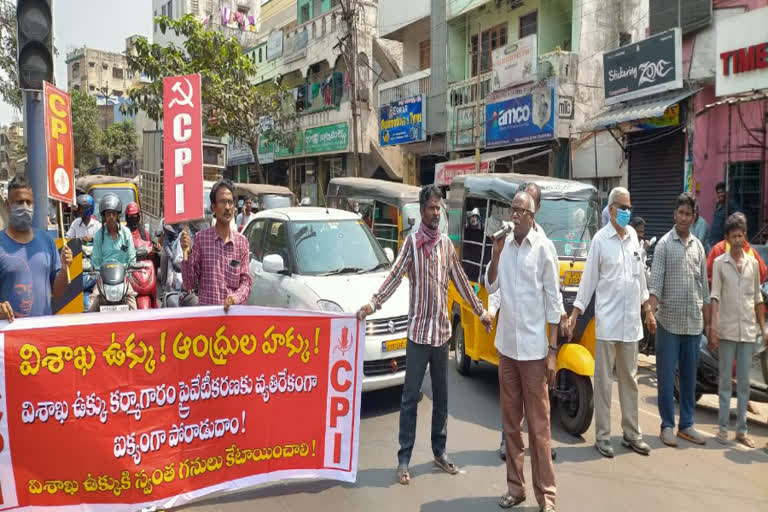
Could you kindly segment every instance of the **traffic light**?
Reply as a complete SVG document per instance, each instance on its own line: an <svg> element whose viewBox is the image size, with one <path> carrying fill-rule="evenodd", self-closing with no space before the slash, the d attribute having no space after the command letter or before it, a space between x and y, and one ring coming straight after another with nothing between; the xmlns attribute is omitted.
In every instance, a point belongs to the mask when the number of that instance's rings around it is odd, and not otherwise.
<svg viewBox="0 0 768 512"><path fill-rule="evenodd" d="M42 90L42 81L53 83L53 45L52 0L17 0L17 19L18 67L19 87L23 90Z"/></svg>

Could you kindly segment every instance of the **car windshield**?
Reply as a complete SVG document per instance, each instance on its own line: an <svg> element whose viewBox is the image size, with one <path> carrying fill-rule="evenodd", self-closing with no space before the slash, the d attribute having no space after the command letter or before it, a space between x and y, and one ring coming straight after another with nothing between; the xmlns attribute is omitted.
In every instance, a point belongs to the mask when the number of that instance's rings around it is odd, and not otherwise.
<svg viewBox="0 0 768 512"><path fill-rule="evenodd" d="M273 194L264 194L260 196L261 208L262 210L266 210L276 208L282 208L291 206L291 198L288 196L284 196Z"/></svg>
<svg viewBox="0 0 768 512"><path fill-rule="evenodd" d="M99 204L102 197L108 193L113 193L118 196L122 203L121 219L125 220L125 210L128 204L132 202L137 202L137 198L134 189L129 187L99 187L90 189L90 194L94 200L94 216L99 220L101 216L100 213Z"/></svg>
<svg viewBox="0 0 768 512"><path fill-rule="evenodd" d="M419 203L413 203L403 206L403 230L407 231L408 221L409 217L414 219L414 224L413 229L418 231L421 220L420 207ZM447 233L447 217L444 209L441 209L439 225L439 231L442 233Z"/></svg>
<svg viewBox="0 0 768 512"><path fill-rule="evenodd" d="M387 268L389 264L384 252L376 242L362 220L351 219L335 222L322 221L294 222L290 223L290 230L295 246L297 270L300 275L319 275L353 273L362 273Z"/></svg>
<svg viewBox="0 0 768 512"><path fill-rule="evenodd" d="M596 202L588 201L575 201L562 199L554 200L543 199L541 203L541 209L536 215L536 221L554 244L559 256L564 257L586 258L590 243L599 228L599 210Z"/></svg>

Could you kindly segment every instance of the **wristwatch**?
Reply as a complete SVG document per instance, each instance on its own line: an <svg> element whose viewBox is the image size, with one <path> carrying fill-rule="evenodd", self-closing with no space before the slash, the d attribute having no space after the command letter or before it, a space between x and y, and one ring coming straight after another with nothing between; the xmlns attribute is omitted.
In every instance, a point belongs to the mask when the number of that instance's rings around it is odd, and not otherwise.
<svg viewBox="0 0 768 512"><path fill-rule="evenodd" d="M553 352L557 352L559 347L555 346L551 346L550 344L549 349L549 350Z"/></svg>

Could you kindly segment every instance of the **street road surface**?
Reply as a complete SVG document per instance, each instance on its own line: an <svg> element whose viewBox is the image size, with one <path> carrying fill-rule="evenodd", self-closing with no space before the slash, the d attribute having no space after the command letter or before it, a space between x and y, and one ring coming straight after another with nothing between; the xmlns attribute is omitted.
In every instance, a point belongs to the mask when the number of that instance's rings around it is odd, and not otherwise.
<svg viewBox="0 0 768 512"><path fill-rule="evenodd" d="M435 470L430 446L431 390L429 375L425 378L419 410L417 437L411 465L411 486L401 486L395 482L399 400L399 388L364 395L360 433L359 471L356 485L324 481L292 481L269 485L240 493L211 498L180 509L189 512L234 512L260 510L277 511L348 512L453 512L499 510L496 499L506 491L504 464L498 456L500 415L496 367L481 364L473 367L471 377L459 376L453 366L449 367L449 400L448 453L462 470L459 475L451 476ZM660 421L657 410L654 359L640 356L640 423L646 439L653 449L649 457L640 456L620 446L620 419L617 388L614 384L613 441L616 456L614 460L602 459L594 448L594 427L590 428L583 438L575 438L564 432L557 419L553 420L553 442L557 449L556 470L559 511L681 512L731 510L742 512L768 510L768 455L762 449L768 440L768 404L757 404L761 415L750 415L749 429L759 449L747 450L733 444L724 447L711 438L703 448L681 440L677 449L663 446L658 437ZM697 427L713 437L717 430L717 398L713 395L704 395L696 411ZM528 501L513 510L537 511L530 476L530 459L526 457Z"/></svg>

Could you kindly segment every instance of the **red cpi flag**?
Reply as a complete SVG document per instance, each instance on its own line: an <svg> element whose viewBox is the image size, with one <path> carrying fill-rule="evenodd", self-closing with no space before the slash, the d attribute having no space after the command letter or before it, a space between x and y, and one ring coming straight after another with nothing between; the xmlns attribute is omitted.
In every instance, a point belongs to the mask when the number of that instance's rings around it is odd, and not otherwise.
<svg viewBox="0 0 768 512"><path fill-rule="evenodd" d="M166 223L171 224L203 218L203 164L202 141L201 79L199 74L164 78L163 87L164 123L164 215Z"/></svg>
<svg viewBox="0 0 768 512"><path fill-rule="evenodd" d="M70 95L46 82L43 83L45 136L47 159L47 170L48 196L52 199L58 200L69 204L75 204L75 190L72 127L71 102Z"/></svg>

